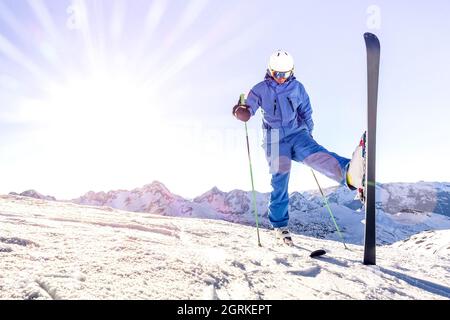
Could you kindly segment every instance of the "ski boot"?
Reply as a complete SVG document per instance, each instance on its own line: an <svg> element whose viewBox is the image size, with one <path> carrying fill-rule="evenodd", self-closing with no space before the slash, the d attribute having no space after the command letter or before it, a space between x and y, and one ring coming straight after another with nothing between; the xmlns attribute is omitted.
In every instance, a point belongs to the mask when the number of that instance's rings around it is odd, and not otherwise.
<svg viewBox="0 0 450 320"><path fill-rule="evenodd" d="M289 246L294 246L293 241L289 231L287 227L282 227L280 228L275 228L276 238L278 240Z"/></svg>
<svg viewBox="0 0 450 320"><path fill-rule="evenodd" d="M348 168L347 175L347 184L352 188L357 190L357 195L355 199L360 200L364 205L365 201L366 179L365 180L366 168L366 132L364 132L359 144L354 152Z"/></svg>

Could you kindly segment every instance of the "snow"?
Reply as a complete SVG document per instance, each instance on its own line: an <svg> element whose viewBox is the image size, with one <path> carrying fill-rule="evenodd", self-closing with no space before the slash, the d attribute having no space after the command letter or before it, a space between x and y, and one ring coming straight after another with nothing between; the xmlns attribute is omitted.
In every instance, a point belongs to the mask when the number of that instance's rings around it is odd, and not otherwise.
<svg viewBox="0 0 450 320"><path fill-rule="evenodd" d="M326 214L322 207L314 216L307 212L296 215L297 223L304 223L302 231L295 231L293 236L296 246L292 248L276 245L272 230L260 229L263 248L257 247L255 227L221 220L166 216L143 212L132 212L104 207L85 206L66 202L56 202L10 195L0 197L0 299L450 299L450 218L433 214L426 215L417 221L414 215L397 217L379 212L379 230L391 230L392 236L379 235L379 240L388 243L377 248L377 266L366 266L361 263L363 254L362 239L363 215L335 204L336 216L349 242L347 251L332 230L320 233L321 237L308 235L306 220L315 218L318 226L329 226ZM308 258L310 251L324 247L329 254L319 259ZM440 230L432 229L440 225Z"/></svg>

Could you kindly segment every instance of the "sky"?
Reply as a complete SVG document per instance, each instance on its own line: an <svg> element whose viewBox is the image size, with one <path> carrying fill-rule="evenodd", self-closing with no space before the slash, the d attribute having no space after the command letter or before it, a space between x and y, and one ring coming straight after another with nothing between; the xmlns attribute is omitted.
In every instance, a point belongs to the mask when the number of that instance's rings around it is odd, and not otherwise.
<svg viewBox="0 0 450 320"><path fill-rule="evenodd" d="M315 124L314 137L320 144L342 156L350 157L366 125L366 57L363 34L369 31L380 37L382 49L379 96L377 146L377 181L385 182L450 181L450 148L448 122L450 118L450 41L450 2L433 0L425 2L395 1L286 1L276 5L271 1L145 0L0 0L0 194L31 189L63 199L75 198L87 192L137 188L155 180L163 182L172 192L188 198L198 196L215 186L224 191L236 189L251 190L244 125L230 115L241 93L246 93L264 77L269 55L277 49L288 50L295 58L295 75L304 85L311 99ZM261 116L259 112L248 124L255 188L262 192L270 192L270 176L262 147ZM302 164L293 164L290 192L317 189L310 170ZM319 180L325 188L337 184L320 174Z"/></svg>

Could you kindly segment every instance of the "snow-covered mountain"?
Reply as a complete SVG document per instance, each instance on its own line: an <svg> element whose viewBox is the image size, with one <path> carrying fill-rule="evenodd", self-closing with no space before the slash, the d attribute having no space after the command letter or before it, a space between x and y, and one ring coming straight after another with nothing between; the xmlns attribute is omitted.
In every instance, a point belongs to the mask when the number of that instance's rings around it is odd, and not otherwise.
<svg viewBox="0 0 450 320"><path fill-rule="evenodd" d="M413 211L426 212L431 212L448 216L450 216L450 183L440 183L421 182L417 183L390 183L381 185L379 196L379 202L385 211L393 214L401 212L409 212Z"/></svg>
<svg viewBox="0 0 450 320"><path fill-rule="evenodd" d="M56 201L56 198L52 196L44 195L43 195L35 190L30 189L19 194L15 192L11 192L10 195L14 195L26 197L29 197L37 199L53 201Z"/></svg>
<svg viewBox="0 0 450 320"><path fill-rule="evenodd" d="M131 191L123 190L96 193L92 191L83 196L72 201L79 204L109 206L130 211L149 212L172 215L174 210L179 216L181 207L186 207L186 211L182 209L183 215L189 215L194 204L206 205L218 212L227 215L239 215L251 211L252 203L252 193L240 190L235 190L228 192L222 191L215 187L190 201L172 193L161 183L156 181L148 185ZM434 183L420 182L418 183L390 183L377 185L377 206L387 213L394 214L401 212L430 212L450 216L450 183ZM314 210L323 206L323 200L318 191L301 192L291 192L290 199L291 210L300 211ZM354 200L355 193L344 187L333 187L324 190L330 203L346 207L353 210L361 209L360 201ZM258 207L262 207L264 212L270 194L256 192Z"/></svg>
<svg viewBox="0 0 450 320"><path fill-rule="evenodd" d="M450 183L426 182L420 182L416 183L395 183L377 184L377 207L387 213L394 214L402 212L426 212L440 214L450 216ZM326 192L329 202L344 206L356 210L361 207L360 201L354 200L355 193L344 187L334 187L326 189ZM314 199L319 195L317 192L309 193L307 191L306 195L312 195Z"/></svg>
<svg viewBox="0 0 450 320"><path fill-rule="evenodd" d="M294 232L293 236L296 246L292 248L276 245L271 230L261 228L261 240L263 247L257 247L255 227L216 220L162 216L158 214L122 211L105 207L84 206L66 202L58 202L8 195L0 198L0 299L278 299L450 299L450 241L449 218L442 215L440 223L447 223L447 229L422 232L390 245L382 245L377 248L377 266L366 266L362 264L363 249L362 245L348 244L349 251L338 241L319 239ZM350 225L351 218L359 216L349 209L337 210L340 223L347 228L346 237L362 228L362 224ZM316 260L308 257L312 249L325 248L328 254ZM415 218L411 220L405 215L397 222L414 224ZM318 221L326 219L317 212L315 217ZM172 204L162 194L160 200ZM209 197L202 197L199 201L206 201ZM299 209L304 208L298 198ZM299 216L308 212L297 211ZM333 203L334 209L342 208ZM312 224L304 228L316 228Z"/></svg>
<svg viewBox="0 0 450 320"><path fill-rule="evenodd" d="M199 207L207 207L221 214L221 218L232 221L244 221L243 216L252 212L252 194L246 191L238 190L227 192L222 191L215 187L192 200L188 200L172 193L161 182L155 181L143 187L132 190L118 190L106 192L89 192L83 196L69 201L79 204L98 206L108 206L129 211L140 212L150 212L165 215L177 215L202 217L202 210L194 211ZM421 182L417 183L390 183L377 185L377 207L387 213L393 214L402 213L435 213L450 216L450 183ZM290 210L302 212L323 208L323 200L318 191L300 192L292 192L290 196ZM360 201L354 199L355 193L343 187L332 187L325 190L329 202L341 206L354 210L361 209ZM257 193L258 210L262 216L267 215L267 203L269 199L269 193ZM13 195L17 195L39 199L56 201L55 197L43 195L34 190L28 190L19 194L14 192L9 193Z"/></svg>
<svg viewBox="0 0 450 320"><path fill-rule="evenodd" d="M129 211L151 213L169 216L177 216L202 218L221 219L233 222L250 223L252 219L250 207L250 193L238 190L232 191L228 193L223 192L215 188L192 200L188 200L171 193L161 182L156 181L143 187L129 191L125 190L118 190L106 192L89 192L83 196L69 201L78 204L97 206L104 206ZM259 203L262 209L266 200L266 195L258 193Z"/></svg>
<svg viewBox="0 0 450 320"><path fill-rule="evenodd" d="M130 191L124 190L118 190L106 192L90 192L79 198L72 200L73 203L97 206L105 206L137 212L150 212L163 215L181 215L190 216L192 209L189 205L189 202L181 197L171 193L162 183L156 181L151 184L146 185L141 188L137 188Z"/></svg>
<svg viewBox="0 0 450 320"><path fill-rule="evenodd" d="M217 219L249 225L255 225L255 220L251 192L236 190L225 192L215 187L191 201L173 194L161 183L156 181L151 184L131 191L121 190L95 193L90 192L80 198L71 201L78 204L110 207L127 211L153 213L169 216L178 216ZM378 228L378 240L380 244L391 243L404 239L418 232L429 230L450 228L446 219L439 214L448 214L445 208L449 208L450 190L449 184L441 183L418 183L416 184L386 184L377 186ZM336 229L324 207L323 199L318 191L302 192L293 192L290 196L290 206L291 226L294 231L319 238L338 240ZM354 199L355 193L343 187L335 187L324 190L348 242L360 244L363 238L363 230L361 222L365 217L359 210L361 206L360 202ZM256 192L259 221L263 227L271 227L268 220L267 205L269 198L269 194ZM440 208L437 212L424 210Z"/></svg>

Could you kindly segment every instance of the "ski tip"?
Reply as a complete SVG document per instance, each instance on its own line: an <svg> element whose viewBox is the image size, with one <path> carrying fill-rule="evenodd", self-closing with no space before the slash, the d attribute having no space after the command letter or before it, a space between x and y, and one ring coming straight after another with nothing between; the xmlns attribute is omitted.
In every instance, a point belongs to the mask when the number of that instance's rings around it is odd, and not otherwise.
<svg viewBox="0 0 450 320"><path fill-rule="evenodd" d="M365 40L368 45L370 44L374 45L378 47L380 46L380 42L378 38L375 34L368 32L364 34L364 36Z"/></svg>
<svg viewBox="0 0 450 320"><path fill-rule="evenodd" d="M378 39L376 35L372 33L368 32L366 32L365 34L364 32L364 37L367 38L371 38Z"/></svg>
<svg viewBox="0 0 450 320"><path fill-rule="evenodd" d="M321 249L320 250L316 250L311 253L310 256L312 258L319 257L326 254L326 251Z"/></svg>

